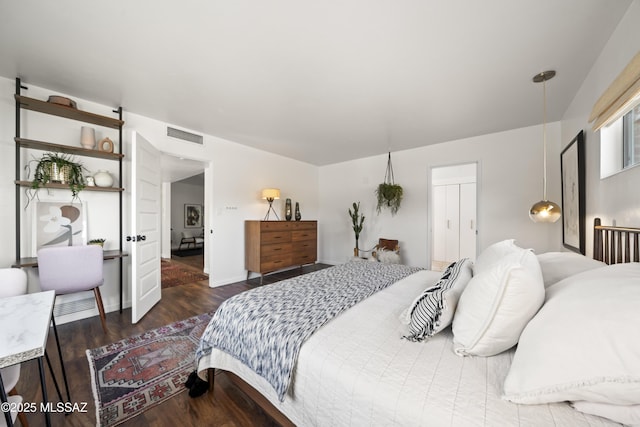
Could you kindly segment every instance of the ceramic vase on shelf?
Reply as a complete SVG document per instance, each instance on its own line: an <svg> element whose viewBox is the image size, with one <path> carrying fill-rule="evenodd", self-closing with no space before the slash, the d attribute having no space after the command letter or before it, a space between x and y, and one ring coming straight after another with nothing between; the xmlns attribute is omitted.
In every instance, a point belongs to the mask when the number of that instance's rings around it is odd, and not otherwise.
<svg viewBox="0 0 640 427"><path fill-rule="evenodd" d="M286 200L285 207L285 218L287 221L291 221L292 217L292 210L291 199L287 198Z"/></svg>
<svg viewBox="0 0 640 427"><path fill-rule="evenodd" d="M299 204L300 203L296 202L295 207L295 219L296 221L300 221L301 219L301 215L300 211Z"/></svg>
<svg viewBox="0 0 640 427"><path fill-rule="evenodd" d="M91 127L85 126L81 126L81 146L86 149L94 149L96 144L95 135L95 129Z"/></svg>
<svg viewBox="0 0 640 427"><path fill-rule="evenodd" d="M111 187L113 184L113 178L109 172L105 170L100 170L93 176L95 184L95 185L99 187Z"/></svg>

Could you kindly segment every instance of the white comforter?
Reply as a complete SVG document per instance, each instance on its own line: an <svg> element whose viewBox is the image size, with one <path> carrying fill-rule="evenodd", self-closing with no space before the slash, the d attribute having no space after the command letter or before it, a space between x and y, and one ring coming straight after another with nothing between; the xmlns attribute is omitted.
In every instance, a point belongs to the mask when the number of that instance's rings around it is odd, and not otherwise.
<svg viewBox="0 0 640 427"><path fill-rule="evenodd" d="M578 412L566 404L532 405L517 405L501 399L502 385L512 360L513 350L491 357L461 357L454 354L450 327L427 342L417 343L401 339L403 328L398 319L401 313L422 290L439 278L440 272L420 271L381 291L334 319L319 330L302 346L291 386L284 402L279 402L276 393L266 381L227 354L216 350L200 361L199 371L212 367L234 372L264 395L297 426L559 426L601 426L618 425L607 420Z"/></svg>

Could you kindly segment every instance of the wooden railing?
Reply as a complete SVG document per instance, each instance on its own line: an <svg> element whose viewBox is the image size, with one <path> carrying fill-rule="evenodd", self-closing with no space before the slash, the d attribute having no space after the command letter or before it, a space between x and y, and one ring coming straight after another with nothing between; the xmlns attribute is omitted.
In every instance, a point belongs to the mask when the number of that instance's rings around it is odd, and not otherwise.
<svg viewBox="0 0 640 427"><path fill-rule="evenodd" d="M595 218L594 223L594 258L609 264L636 262L640 262L640 246L639 242L640 228L605 226L601 225L601 218Z"/></svg>

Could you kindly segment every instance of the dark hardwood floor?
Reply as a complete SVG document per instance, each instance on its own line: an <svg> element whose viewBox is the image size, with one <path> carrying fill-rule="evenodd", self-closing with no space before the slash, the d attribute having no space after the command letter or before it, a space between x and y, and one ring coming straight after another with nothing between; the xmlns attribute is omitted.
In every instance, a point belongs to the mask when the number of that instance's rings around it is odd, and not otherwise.
<svg viewBox="0 0 640 427"><path fill-rule="evenodd" d="M226 299L240 292L260 286L260 277L249 280L211 289L205 281L162 289L162 300L137 324L131 325L131 309L107 314L108 335L104 333L98 316L57 326L68 377L72 403L87 402L87 412L67 415L53 413L52 426L85 426L96 425L96 413L90 380L89 367L85 351L189 317L214 310ZM122 426L276 426L274 422L243 393L230 383L224 375L217 375L214 390L194 400L184 392L122 424ZM21 377L17 387L25 402L42 402L37 361L29 361L22 365ZM264 276L263 285L328 267L326 264L316 264ZM51 329L47 347L57 378L62 379L54 338ZM202 257L172 258L171 262L179 262L201 271L202 267ZM44 426L43 413L27 413L27 420L30 426ZM58 401L51 375L47 372L47 389L50 402Z"/></svg>

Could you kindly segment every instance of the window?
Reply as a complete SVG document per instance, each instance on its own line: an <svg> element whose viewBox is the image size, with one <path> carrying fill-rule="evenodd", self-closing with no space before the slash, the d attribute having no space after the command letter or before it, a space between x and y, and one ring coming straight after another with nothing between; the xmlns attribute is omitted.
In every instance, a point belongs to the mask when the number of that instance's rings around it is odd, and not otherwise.
<svg viewBox="0 0 640 427"><path fill-rule="evenodd" d="M623 133L622 137L623 143L623 168L627 168L640 163L640 105L638 105L622 117L623 123Z"/></svg>
<svg viewBox="0 0 640 427"><path fill-rule="evenodd" d="M600 129L601 141L600 177L602 179L634 166L640 164L640 105L633 108L623 116L609 125Z"/></svg>

